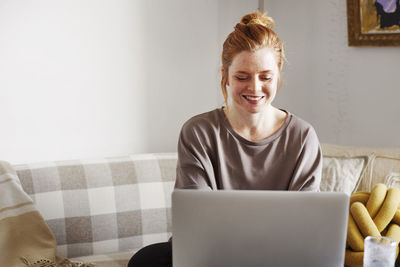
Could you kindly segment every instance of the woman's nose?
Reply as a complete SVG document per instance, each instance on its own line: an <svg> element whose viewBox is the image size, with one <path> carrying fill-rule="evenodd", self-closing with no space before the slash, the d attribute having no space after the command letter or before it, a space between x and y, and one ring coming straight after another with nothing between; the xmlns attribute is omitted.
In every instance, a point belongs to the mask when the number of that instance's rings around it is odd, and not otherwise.
<svg viewBox="0 0 400 267"><path fill-rule="evenodd" d="M255 92L262 91L262 83L256 79L252 79L252 80L249 86L249 90Z"/></svg>

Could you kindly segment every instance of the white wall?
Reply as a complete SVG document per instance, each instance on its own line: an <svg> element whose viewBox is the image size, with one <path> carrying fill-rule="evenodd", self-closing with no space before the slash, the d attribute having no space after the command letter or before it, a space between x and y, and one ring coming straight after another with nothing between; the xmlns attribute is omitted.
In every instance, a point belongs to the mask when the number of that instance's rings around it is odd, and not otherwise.
<svg viewBox="0 0 400 267"><path fill-rule="evenodd" d="M193 115L218 107L220 99L218 85L220 16L228 16L242 12L235 7L235 1L222 3L231 7L222 12L218 1L210 0L199 1L195 0L73 0L69 1L41 0L34 1L16 0L0 0L0 121L2 125L0 133L0 158L15 164L27 162L126 155L130 153L175 151L179 130L184 122Z"/></svg>
<svg viewBox="0 0 400 267"><path fill-rule="evenodd" d="M321 142L326 142L345 145L400 146L400 87L397 80L399 73L400 47L347 47L347 30L346 7L345 1L330 0L326 1L311 0L303 1L293 1L265 0L264 5L276 22L276 31L285 44L286 53L288 61L284 75L284 85L276 101L276 105L292 111L312 123L318 133Z"/></svg>
<svg viewBox="0 0 400 267"><path fill-rule="evenodd" d="M0 0L0 120L2 125L0 133L0 158L14 163L31 161L75 158L80 157L107 156L136 151L145 151L147 136L146 130L145 101L147 97L143 66L145 60L145 44L140 37L143 33L143 23L142 2L134 1L96 1L86 0L64 1L42 0L36 1Z"/></svg>

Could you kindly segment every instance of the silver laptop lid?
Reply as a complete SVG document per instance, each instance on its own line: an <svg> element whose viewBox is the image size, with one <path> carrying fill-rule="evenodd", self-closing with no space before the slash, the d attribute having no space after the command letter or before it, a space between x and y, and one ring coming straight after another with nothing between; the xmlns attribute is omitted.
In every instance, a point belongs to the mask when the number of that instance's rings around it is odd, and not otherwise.
<svg viewBox="0 0 400 267"><path fill-rule="evenodd" d="M311 192L269 191L210 191L188 190L174 190L172 197L173 251L173 267L205 267L222 266L237 267L284 266L343 266L345 249L349 199L348 195L341 193Z"/></svg>

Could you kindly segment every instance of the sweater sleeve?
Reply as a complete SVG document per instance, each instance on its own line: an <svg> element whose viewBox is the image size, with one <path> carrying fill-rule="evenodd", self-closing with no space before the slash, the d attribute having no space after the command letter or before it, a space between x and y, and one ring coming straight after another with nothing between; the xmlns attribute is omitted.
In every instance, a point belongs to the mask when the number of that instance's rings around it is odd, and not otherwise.
<svg viewBox="0 0 400 267"><path fill-rule="evenodd" d="M210 190L211 186L208 172L207 171L207 167L210 163L204 143L201 139L200 135L191 124L185 124L182 128L178 143L178 159L176 173L175 189L201 189Z"/></svg>
<svg viewBox="0 0 400 267"><path fill-rule="evenodd" d="M305 135L301 150L296 164L291 182L289 186L289 190L298 191L319 191L321 179L322 171L322 154L317 135L312 127L307 131L307 134Z"/></svg>

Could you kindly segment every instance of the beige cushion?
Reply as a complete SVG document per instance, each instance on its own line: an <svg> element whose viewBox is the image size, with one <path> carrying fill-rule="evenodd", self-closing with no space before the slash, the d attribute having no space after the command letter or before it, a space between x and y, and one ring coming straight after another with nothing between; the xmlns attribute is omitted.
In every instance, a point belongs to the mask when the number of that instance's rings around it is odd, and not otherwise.
<svg viewBox="0 0 400 267"><path fill-rule="evenodd" d="M354 192L360 180L361 175L365 170L368 163L368 157L331 157L325 156L323 160L323 166L321 183L320 188L321 191L336 192L343 192L349 195Z"/></svg>
<svg viewBox="0 0 400 267"><path fill-rule="evenodd" d="M356 147L351 147L328 144L321 144L324 159L321 184L321 191L341 191L349 194L360 190L361 184L366 176L369 180L370 169L369 169L371 162L373 153L369 149Z"/></svg>

